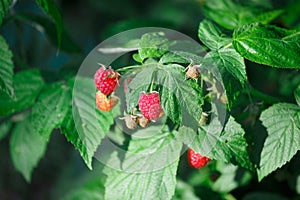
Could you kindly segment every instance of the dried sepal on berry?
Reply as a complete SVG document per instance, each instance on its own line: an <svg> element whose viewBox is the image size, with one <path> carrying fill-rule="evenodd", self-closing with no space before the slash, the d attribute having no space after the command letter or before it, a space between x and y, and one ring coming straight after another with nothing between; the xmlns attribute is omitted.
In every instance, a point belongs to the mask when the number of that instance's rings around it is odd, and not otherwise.
<svg viewBox="0 0 300 200"><path fill-rule="evenodd" d="M126 114L123 118L119 118L125 121L125 124L128 129L132 129L136 128L136 127L138 123L138 117L134 115Z"/></svg>
<svg viewBox="0 0 300 200"><path fill-rule="evenodd" d="M198 79L200 75L200 71L197 65L189 65L186 70L186 79L192 79L196 80Z"/></svg>
<svg viewBox="0 0 300 200"><path fill-rule="evenodd" d="M99 91L96 94L96 105L98 109L102 111L107 112L113 109L114 106L118 103L119 99L118 97L111 95L113 96L108 97L104 94Z"/></svg>
<svg viewBox="0 0 300 200"><path fill-rule="evenodd" d="M137 121L139 126L144 128L145 127L150 123L150 120L143 116L144 115L138 114L137 117Z"/></svg>

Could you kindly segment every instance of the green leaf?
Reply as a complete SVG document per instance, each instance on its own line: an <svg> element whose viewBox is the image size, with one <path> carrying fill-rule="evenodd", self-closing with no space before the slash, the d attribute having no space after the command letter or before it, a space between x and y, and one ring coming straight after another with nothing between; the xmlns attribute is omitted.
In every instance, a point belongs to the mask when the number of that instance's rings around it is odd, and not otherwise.
<svg viewBox="0 0 300 200"><path fill-rule="evenodd" d="M295 99L298 105L300 106L300 84L297 89L296 89L294 93Z"/></svg>
<svg viewBox="0 0 300 200"><path fill-rule="evenodd" d="M162 56L159 61L160 64L179 63L189 63L198 64L202 62L203 58L193 53L181 51L169 51Z"/></svg>
<svg viewBox="0 0 300 200"><path fill-rule="evenodd" d="M46 149L47 141L36 132L33 130L32 123L28 117L27 119L23 121L16 124L12 131L12 134L10 140L10 151L13 163L16 169L23 175L27 182L30 182L31 178L31 174L33 170L37 165L40 160L44 154Z"/></svg>
<svg viewBox="0 0 300 200"><path fill-rule="evenodd" d="M300 148L300 107L292 104L284 103L279 103L272 106L266 110L262 112L260 119L265 127L267 128L268 134L261 153L260 166L258 170L258 179L261 180L266 176L277 169L281 167L289 161L297 152Z"/></svg>
<svg viewBox="0 0 300 200"><path fill-rule="evenodd" d="M104 173L108 175L105 185L105 199L114 199L118 200L125 199L164 199L166 200L171 199L174 193L176 182L176 173L182 144L176 140L172 134L166 130L161 130L161 127L150 127L137 132L136 132L131 140L123 162L118 164L122 166L122 171L106 167ZM115 164L117 164L117 154L112 154L111 161Z"/></svg>
<svg viewBox="0 0 300 200"><path fill-rule="evenodd" d="M33 106L32 111L31 119L34 125L35 131L47 140L49 139L52 132L54 128L59 128L68 111L69 105L71 105L71 95L70 88L65 85L61 83L55 83L51 85L46 85L44 90L39 97L35 105Z"/></svg>
<svg viewBox="0 0 300 200"><path fill-rule="evenodd" d="M96 180L89 183L80 188L70 192L66 196L61 199L63 200L78 200L82 199L95 200L104 200L104 189L103 182L100 178L99 180Z"/></svg>
<svg viewBox="0 0 300 200"><path fill-rule="evenodd" d="M182 181L177 179L177 182L174 197L173 195L172 200L200 200L200 198L196 196L194 191L193 187L192 187L186 183Z"/></svg>
<svg viewBox="0 0 300 200"><path fill-rule="evenodd" d="M114 122L114 117L112 111L108 112L101 112L96 108L95 97L96 92L93 79L85 78L81 77L77 77L74 84L73 93L73 104L72 109L75 127L73 125L72 119L66 121L63 125L63 132L66 136L69 141L71 141L80 152L88 167L92 170L92 158L106 132L110 129L110 127ZM77 136L74 128L76 128L78 134Z"/></svg>
<svg viewBox="0 0 300 200"><path fill-rule="evenodd" d="M203 63L204 66L213 66L218 69L218 71L210 70L216 78L221 75L224 86L229 104L230 108L238 95L240 91L244 86L244 84L247 78L245 64L243 59L234 49L228 48L223 48L217 51L212 51L207 54L204 58Z"/></svg>
<svg viewBox="0 0 300 200"><path fill-rule="evenodd" d="M156 32L152 33L147 33L142 36L140 41L139 44L140 49L138 51L141 59L143 60L147 58L158 58L162 56L165 52L167 52L169 44L168 45L168 40L163 32Z"/></svg>
<svg viewBox="0 0 300 200"><path fill-rule="evenodd" d="M0 62L0 89L10 96L13 96L13 71L14 65L12 59L13 55L8 46L4 38L0 35L0 55L1 53Z"/></svg>
<svg viewBox="0 0 300 200"><path fill-rule="evenodd" d="M234 38L233 43L234 48L244 57L254 62L271 66L281 68L294 68L299 69L300 63L300 47L299 42L300 38L300 34L284 29L269 25L264 25L257 23L253 23L255 24L246 25L239 28L234 31L233 38Z"/></svg>
<svg viewBox="0 0 300 200"><path fill-rule="evenodd" d="M231 0L212 0L210 1L206 1L204 8L204 13L206 17L214 21L223 27L227 29L232 30L240 26L255 22L268 23L277 18L284 11L280 10L267 11L264 9L259 8L256 6L251 7L249 6L245 6L239 3L235 2Z"/></svg>
<svg viewBox="0 0 300 200"><path fill-rule="evenodd" d="M255 21L261 22L263 24L267 24L275 19L279 16L285 11L283 10L274 10L267 12L263 12L263 13L258 15L256 18L257 20Z"/></svg>
<svg viewBox="0 0 300 200"><path fill-rule="evenodd" d="M226 125L224 130L222 132L222 125L218 120L216 116L214 116L210 124L207 126L200 128L198 134L191 129L186 127L181 127L176 137L184 143L190 148L212 159L220 160L226 162L230 162L234 164L238 164L243 167L252 170L253 168L247 150L248 145L244 136L245 132L242 128L241 125L236 122L233 117L230 117Z"/></svg>
<svg viewBox="0 0 300 200"><path fill-rule="evenodd" d="M130 111L137 106L137 103L141 93L143 92L147 92L149 87L151 83L153 74L156 68L156 66L154 63L153 65L147 66L141 66L142 70L135 76L128 86L128 90L126 93L126 101L127 109L128 113Z"/></svg>
<svg viewBox="0 0 300 200"><path fill-rule="evenodd" d="M0 99L0 116L3 116L18 112L30 107L34 104L36 98L44 84L44 83L39 70L23 70L15 75L14 78L14 95L15 93L14 99L12 99L4 94L3 95Z"/></svg>
<svg viewBox="0 0 300 200"><path fill-rule="evenodd" d="M12 125L11 121L7 120L3 122L0 124L0 141L8 134L12 126Z"/></svg>
<svg viewBox="0 0 300 200"><path fill-rule="evenodd" d="M45 11L45 13L51 17L55 24L57 32L57 37L58 45L59 49L61 44L62 30L62 17L60 12L57 6L53 0L36 0L36 1L41 8Z"/></svg>
<svg viewBox="0 0 300 200"><path fill-rule="evenodd" d="M38 31L43 32L41 33L46 34L51 43L55 45L63 51L70 53L82 53L82 49L75 42L64 28L62 27L61 39L61 44L59 44L60 41L57 40L57 34L55 30L55 25L49 18L39 15L28 13L20 13L15 15L15 17L22 22L26 22Z"/></svg>
<svg viewBox="0 0 300 200"><path fill-rule="evenodd" d="M233 190L237 188L245 185L249 183L252 177L250 173L250 172L247 171L243 169L233 165L229 163L217 162L216 170L220 173L220 175L214 183L213 181L212 188L213 190L220 193L228 193Z"/></svg>
<svg viewBox="0 0 300 200"><path fill-rule="evenodd" d="M225 31L212 22L208 20L204 20L200 22L200 23L198 31L198 36L201 41L209 48L212 50L217 50L231 43L233 41L232 40L229 36L224 33Z"/></svg>
<svg viewBox="0 0 300 200"><path fill-rule="evenodd" d="M10 0L1 0L0 3L0 25L2 25L2 23L7 11L8 11L9 5L10 5L12 1Z"/></svg>
<svg viewBox="0 0 300 200"><path fill-rule="evenodd" d="M199 85L195 81L191 80L185 80L184 68L182 66L174 64L170 64L168 65L158 65L158 70L156 74L156 83L161 85L160 89L160 93L161 103L163 109L167 116L173 121L177 123L181 123L184 125L195 128L197 126L201 116L203 100L202 91Z"/></svg>

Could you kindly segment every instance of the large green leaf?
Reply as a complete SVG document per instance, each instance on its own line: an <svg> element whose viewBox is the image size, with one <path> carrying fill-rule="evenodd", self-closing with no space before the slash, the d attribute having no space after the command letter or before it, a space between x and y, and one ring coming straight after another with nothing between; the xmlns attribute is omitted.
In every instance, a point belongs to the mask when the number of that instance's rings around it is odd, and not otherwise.
<svg viewBox="0 0 300 200"><path fill-rule="evenodd" d="M206 1L204 8L204 12L207 18L213 20L221 26L227 29L232 30L239 26L255 22L268 23L278 17L282 12L281 10L267 11L263 9L257 8L257 6L252 7L243 5L238 3L231 0L212 0L210 1Z"/></svg>
<svg viewBox="0 0 300 200"><path fill-rule="evenodd" d="M279 103L272 106L266 110L262 112L260 119L265 127L267 128L268 134L261 153L260 163L260 167L258 170L258 179L261 180L266 176L275 170L281 167L289 161L297 152L300 148L300 110L299 106L291 104L285 103Z"/></svg>
<svg viewBox="0 0 300 200"><path fill-rule="evenodd" d="M231 43L233 41L232 40L229 36L224 33L225 31L212 22L208 20L204 20L200 22L200 23L198 31L198 36L201 41L209 48L212 50L217 50Z"/></svg>
<svg viewBox="0 0 300 200"><path fill-rule="evenodd" d="M244 57L254 62L280 68L293 68L300 69L300 47L299 43L300 39L300 33L295 33L291 31L273 26L269 25L264 25L257 23L253 23L255 24L246 25L239 28L234 31L233 38L234 38L233 43L234 48Z"/></svg>
<svg viewBox="0 0 300 200"><path fill-rule="evenodd" d="M47 141L36 132L35 131L32 126L32 123L28 117L27 119L21 122L17 123L12 132L10 140L10 151L13 163L15 167L18 171L22 173L27 182L30 182L31 176L32 171L37 165L39 161L44 154L46 149Z"/></svg>
<svg viewBox="0 0 300 200"><path fill-rule="evenodd" d="M3 95L0 99L0 116L4 116L7 115L24 110L24 109L28 108L34 104L36 98L39 93L41 88L42 88L44 83L39 71L37 70L23 70L15 75L14 78L14 98L12 99L8 96L4 94Z"/></svg>
<svg viewBox="0 0 300 200"><path fill-rule="evenodd" d="M211 51L204 57L203 64L204 67L209 69L217 79L221 75L222 79L226 92L227 98L228 96L229 108L235 100L241 89L242 89L247 78L245 64L243 59L234 49L230 48L223 48L217 51ZM218 69L218 71L210 70L209 66L213 66Z"/></svg>
<svg viewBox="0 0 300 200"><path fill-rule="evenodd" d="M71 95L70 88L65 85L61 83L57 83L45 86L45 90L42 92L37 101L34 105L32 109L32 114L31 119L34 123L34 127L37 132L47 140L50 138L51 133L54 128L59 128L68 111L69 105L71 105Z"/></svg>
<svg viewBox="0 0 300 200"><path fill-rule="evenodd" d="M11 128L12 124L10 120L7 120L0 123L0 141L8 134Z"/></svg>
<svg viewBox="0 0 300 200"><path fill-rule="evenodd" d="M0 61L0 89L10 96L14 95L13 94L13 71L14 65L12 59L13 54L12 53L9 48L4 38L0 35L0 56L1 54Z"/></svg>
<svg viewBox="0 0 300 200"><path fill-rule="evenodd" d="M3 19L5 17L7 10L8 12L9 5L10 5L12 1L10 0L1 0L0 3L0 25L2 25Z"/></svg>
<svg viewBox="0 0 300 200"><path fill-rule="evenodd" d="M51 17L54 22L56 26L57 34L58 46L59 48L61 43L62 29L62 17L60 12L57 6L54 1L55 0L36 0L36 1L41 8L45 11L45 13Z"/></svg>
<svg viewBox="0 0 300 200"><path fill-rule="evenodd" d="M112 111L108 112L103 112L99 111L96 107L95 100L95 96L96 92L93 80L88 78L77 77L73 90L73 106L72 108L74 121L72 121L72 118L66 120L63 124L63 132L66 136L69 141L71 141L80 152L88 167L92 170L92 158L106 132L108 132L109 128L114 122L114 117ZM77 135L73 125L74 122L77 131L78 135Z"/></svg>
<svg viewBox="0 0 300 200"><path fill-rule="evenodd" d="M182 144L174 139L173 135L167 131L161 130L157 127L148 127L149 130L145 129L135 133L130 143L123 162L123 163L118 164L122 166L122 171L106 167L104 172L108 175L105 185L105 199L114 199L118 200L127 199L171 199L174 193L176 182L176 172ZM116 154L112 154L111 160L117 165L117 161Z"/></svg>
<svg viewBox="0 0 300 200"><path fill-rule="evenodd" d="M158 70L156 74L156 83L161 85L160 90L161 105L162 105L164 111L174 122L181 123L187 126L196 128L201 117L203 100L202 91L200 87L196 81L190 80L185 80L184 68L182 66L175 64L170 64L168 65L158 65Z"/></svg>
<svg viewBox="0 0 300 200"><path fill-rule="evenodd" d="M233 117L230 117L226 125L224 130L222 132L222 126L215 115L209 125L204 127L200 128L198 134L191 129L186 127L181 127L178 134L176 136L184 143L190 148L198 152L211 158L212 159L221 160L225 162L230 162L234 164L238 164L243 167L249 169L253 169L247 150L248 145L244 136L245 132L242 128L241 125L236 122Z"/></svg>

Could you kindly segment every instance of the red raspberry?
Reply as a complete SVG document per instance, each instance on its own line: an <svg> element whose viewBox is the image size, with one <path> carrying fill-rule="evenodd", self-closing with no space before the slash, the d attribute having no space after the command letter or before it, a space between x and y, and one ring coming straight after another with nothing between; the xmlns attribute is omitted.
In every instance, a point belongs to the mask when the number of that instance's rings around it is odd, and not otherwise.
<svg viewBox="0 0 300 200"><path fill-rule="evenodd" d="M104 66L101 66L96 72L94 76L94 81L97 88L99 90L105 95L110 95L116 88L118 84L120 78L120 74L114 70L110 69L112 68L110 66L107 70Z"/></svg>
<svg viewBox="0 0 300 200"><path fill-rule="evenodd" d="M211 159L205 156L203 156L199 153L196 153L194 150L190 149L188 151L188 159L190 166L191 166L197 169L201 168L207 164L210 160Z"/></svg>
<svg viewBox="0 0 300 200"><path fill-rule="evenodd" d="M110 96L108 99L106 95L105 95L99 91L96 94L96 104L99 110L106 112L110 111L118 102L118 98L115 96Z"/></svg>
<svg viewBox="0 0 300 200"><path fill-rule="evenodd" d="M139 99L138 102L139 108L142 113L144 116L146 118L150 120L155 120L162 116L163 112L163 110L160 104L160 101L158 92L151 92L153 93L145 94L141 94Z"/></svg>

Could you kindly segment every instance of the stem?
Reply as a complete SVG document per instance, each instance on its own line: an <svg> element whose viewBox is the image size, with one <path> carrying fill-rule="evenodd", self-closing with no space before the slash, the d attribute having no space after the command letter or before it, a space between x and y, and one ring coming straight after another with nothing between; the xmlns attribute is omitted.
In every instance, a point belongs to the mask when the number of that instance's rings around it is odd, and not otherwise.
<svg viewBox="0 0 300 200"><path fill-rule="evenodd" d="M132 69L142 67L139 65L131 65L133 66L129 66L118 69L116 71L120 72L121 71L125 71L129 69Z"/></svg>
<svg viewBox="0 0 300 200"><path fill-rule="evenodd" d="M150 87L150 92L151 94L153 90L154 80L154 79L152 79Z"/></svg>

